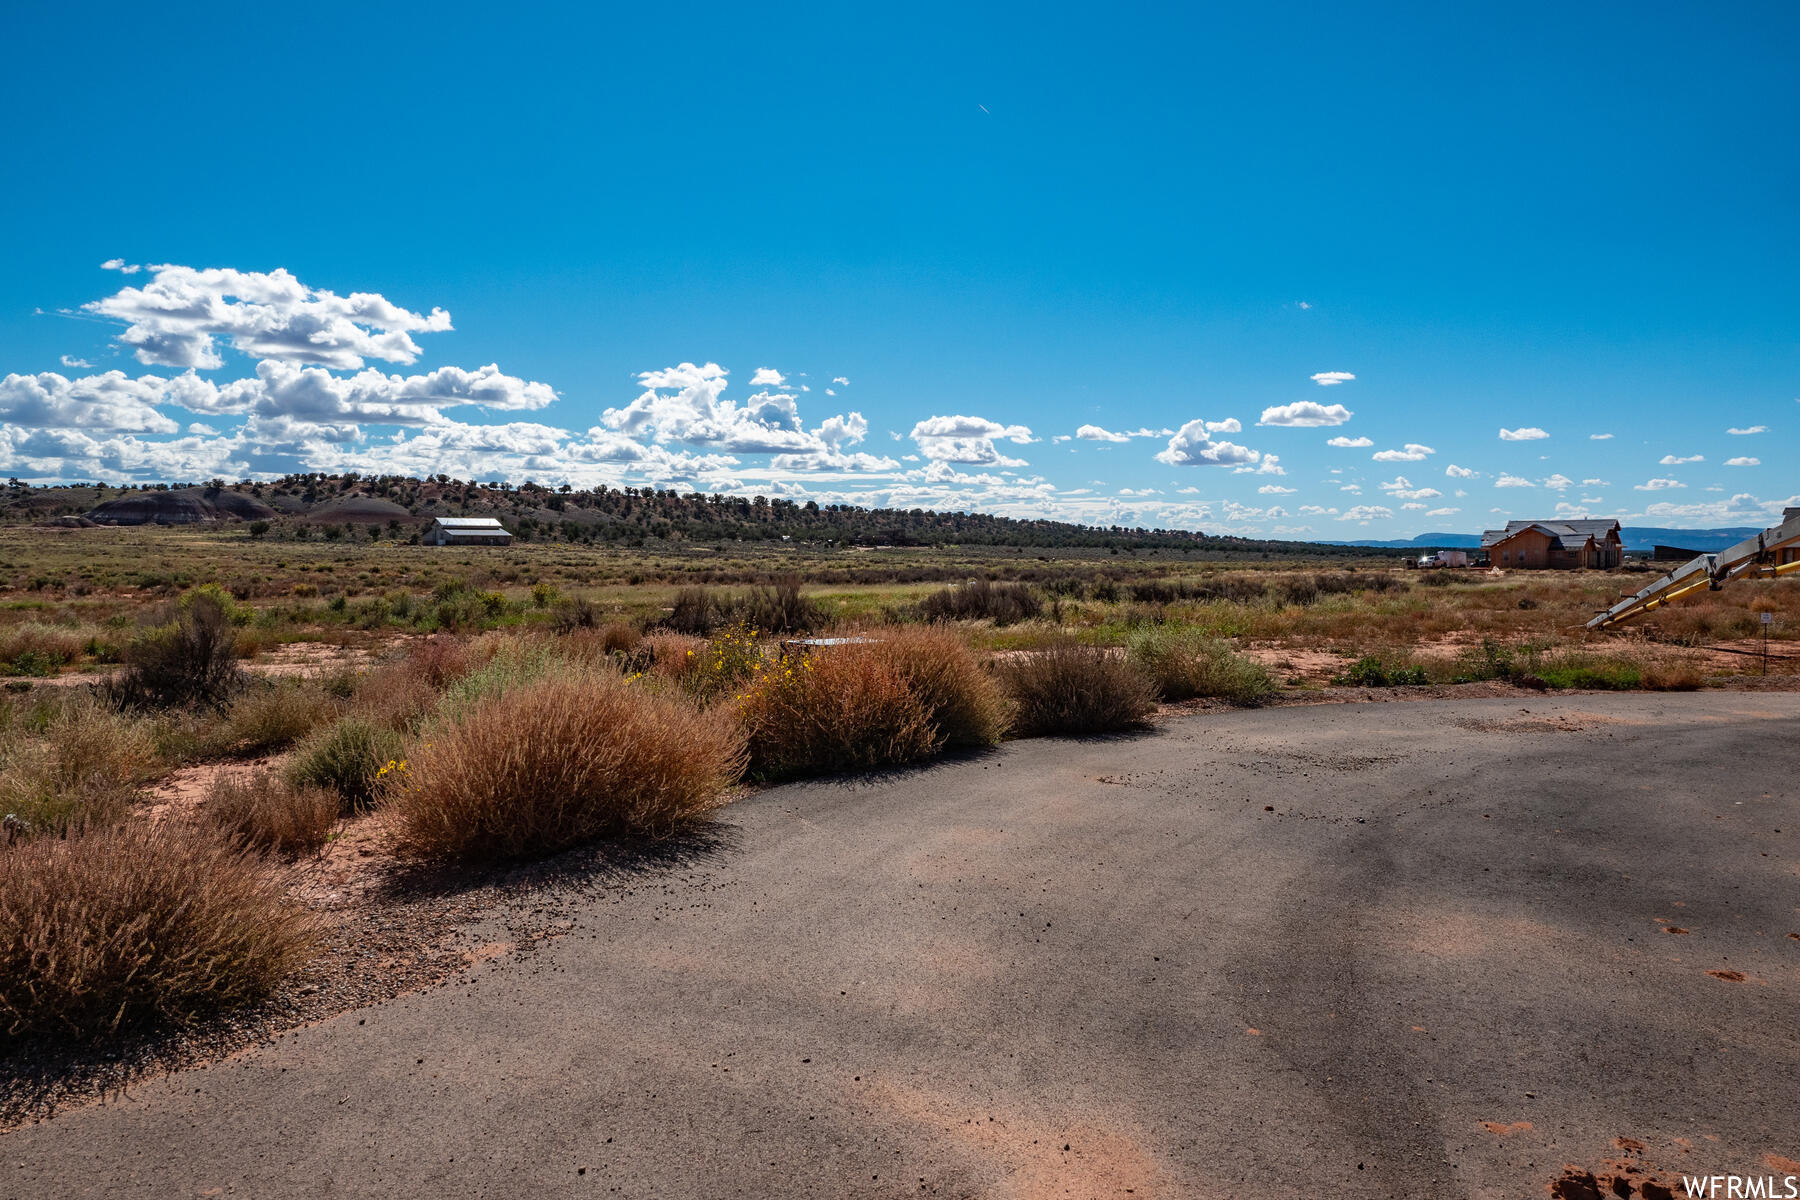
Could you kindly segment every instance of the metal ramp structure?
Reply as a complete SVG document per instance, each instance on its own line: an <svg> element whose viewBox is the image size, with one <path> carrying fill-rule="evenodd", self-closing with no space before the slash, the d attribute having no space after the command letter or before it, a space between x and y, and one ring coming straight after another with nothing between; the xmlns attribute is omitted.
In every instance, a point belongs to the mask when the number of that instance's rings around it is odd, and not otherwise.
<svg viewBox="0 0 1800 1200"><path fill-rule="evenodd" d="M1754 576L1771 577L1800 571L1800 508L1786 509L1783 522L1716 554L1703 553L1588 621L1587 629L1598 630L1641 616L1701 588L1717 590L1732 579Z"/></svg>

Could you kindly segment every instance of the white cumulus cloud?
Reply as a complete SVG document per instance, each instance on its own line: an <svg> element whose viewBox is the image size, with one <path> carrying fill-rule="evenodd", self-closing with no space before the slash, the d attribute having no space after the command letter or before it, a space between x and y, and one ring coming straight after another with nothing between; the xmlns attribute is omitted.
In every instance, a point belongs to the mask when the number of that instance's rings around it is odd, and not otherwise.
<svg viewBox="0 0 1800 1200"><path fill-rule="evenodd" d="M1091 424L1084 424L1078 428L1074 436L1083 440L1123 443L1135 438L1153 438L1170 436L1174 431L1168 429L1154 430L1144 427L1132 431L1116 432ZM1209 422L1209 428L1237 432L1241 427L1236 420L1232 419L1214 426Z"/></svg>
<svg viewBox="0 0 1800 1200"><path fill-rule="evenodd" d="M411 365L422 353L410 334L451 330L450 314L438 307L425 315L397 306L378 293L352 293L344 297L328 290L308 288L283 268L268 273L227 269L202 269L168 264L151 266L152 277L142 287L132 286L83 307L86 311L127 324L119 340L134 349L138 361L148 365L209 369L224 365L216 341L223 340L252 357L346 369L362 368L366 357Z"/></svg>
<svg viewBox="0 0 1800 1200"><path fill-rule="evenodd" d="M1340 371L1329 371L1312 374L1309 379L1321 386L1335 386L1346 382L1355 380L1356 376L1352 373Z"/></svg>
<svg viewBox="0 0 1800 1200"><path fill-rule="evenodd" d="M1306 427L1338 426L1350 420L1354 414L1342 404L1323 405L1313 401L1299 401L1290 404L1265 408L1258 423L1263 426Z"/></svg>
<svg viewBox="0 0 1800 1200"><path fill-rule="evenodd" d="M1326 444L1331 447L1342 448L1366 448L1373 445L1373 441L1366 436L1352 437L1340 435L1328 440Z"/></svg>
<svg viewBox="0 0 1800 1200"><path fill-rule="evenodd" d="M157 411L155 406L166 402L167 381L155 375L132 379L116 369L100 375L70 379L53 371L30 375L9 374L0 380L0 422L27 428L76 428L170 434L179 431L179 424Z"/></svg>
<svg viewBox="0 0 1800 1200"><path fill-rule="evenodd" d="M1434 448L1416 443L1407 443L1402 450L1386 450L1377 452L1371 456L1373 461L1388 463L1393 462L1412 462L1423 461L1426 457L1435 453Z"/></svg>
<svg viewBox="0 0 1800 1200"><path fill-rule="evenodd" d="M1016 444L1026 444L1035 440L1029 428L1023 425L1006 425L977 416L948 415L930 417L916 423L910 435L926 458L937 462L1010 467L1024 466L1026 461L1005 456L993 444L1003 439Z"/></svg>
<svg viewBox="0 0 1800 1200"><path fill-rule="evenodd" d="M1761 459L1744 455L1726 460L1725 465L1729 467L1753 467L1761 465Z"/></svg>
<svg viewBox="0 0 1800 1200"><path fill-rule="evenodd" d="M1170 439L1166 447L1155 456L1158 461L1170 465L1235 465L1256 463L1262 456L1259 452L1228 441L1215 441L1212 436L1221 423L1209 423L1201 418L1185 423Z"/></svg>
<svg viewBox="0 0 1800 1200"><path fill-rule="evenodd" d="M1380 490L1390 493L1395 498L1406 500L1416 500L1439 497L1442 493L1435 489L1427 487L1419 488L1414 486L1406 476L1397 476L1394 480L1381 482L1377 485Z"/></svg>
<svg viewBox="0 0 1800 1200"><path fill-rule="evenodd" d="M1537 427L1523 427L1516 429L1501 428L1499 432L1500 439L1506 441L1521 441L1545 439L1551 436L1544 430Z"/></svg>

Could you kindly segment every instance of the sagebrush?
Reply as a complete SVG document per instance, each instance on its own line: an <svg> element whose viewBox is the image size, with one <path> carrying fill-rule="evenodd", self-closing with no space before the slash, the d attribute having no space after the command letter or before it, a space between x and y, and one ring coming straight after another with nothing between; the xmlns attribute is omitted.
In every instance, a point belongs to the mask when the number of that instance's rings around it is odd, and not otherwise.
<svg viewBox="0 0 1800 1200"><path fill-rule="evenodd" d="M287 781L296 787L323 789L339 797L341 808L347 812L367 807L374 797L377 781L384 767L403 752L403 739L391 728L353 714L315 732L297 748L286 770Z"/></svg>

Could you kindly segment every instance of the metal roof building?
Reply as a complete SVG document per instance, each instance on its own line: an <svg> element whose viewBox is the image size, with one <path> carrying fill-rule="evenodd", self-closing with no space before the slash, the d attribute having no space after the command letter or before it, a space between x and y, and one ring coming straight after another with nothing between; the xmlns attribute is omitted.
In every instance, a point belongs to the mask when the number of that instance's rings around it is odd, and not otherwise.
<svg viewBox="0 0 1800 1200"><path fill-rule="evenodd" d="M429 545L510 545L513 536L496 518L437 517L421 539L423 543Z"/></svg>

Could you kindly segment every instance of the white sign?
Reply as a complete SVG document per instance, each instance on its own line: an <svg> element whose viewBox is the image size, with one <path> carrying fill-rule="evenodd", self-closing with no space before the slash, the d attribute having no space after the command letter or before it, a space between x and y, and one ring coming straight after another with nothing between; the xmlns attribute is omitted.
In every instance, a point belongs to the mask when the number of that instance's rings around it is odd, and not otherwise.
<svg viewBox="0 0 1800 1200"><path fill-rule="evenodd" d="M1773 612L1763 612L1761 615L1761 623L1765 625L1773 624L1774 616Z"/></svg>

